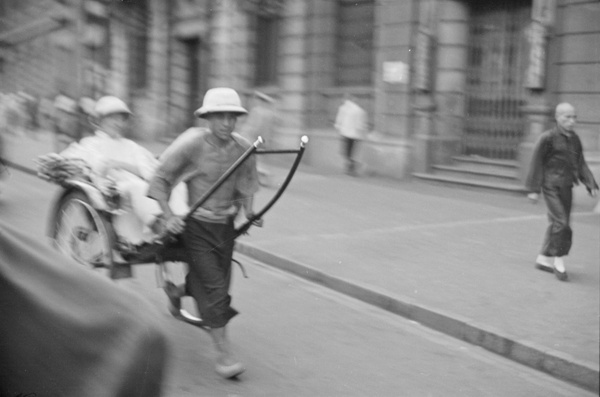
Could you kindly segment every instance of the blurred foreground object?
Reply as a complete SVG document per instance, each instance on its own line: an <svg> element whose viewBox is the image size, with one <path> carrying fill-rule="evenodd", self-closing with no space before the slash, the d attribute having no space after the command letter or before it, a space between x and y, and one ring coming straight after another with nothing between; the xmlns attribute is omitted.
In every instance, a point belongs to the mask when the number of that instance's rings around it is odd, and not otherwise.
<svg viewBox="0 0 600 397"><path fill-rule="evenodd" d="M160 396L167 355L166 338L156 319L161 315L139 297L101 277L86 271L50 247L38 242L0 222L0 396L29 395L50 396Z"/></svg>
<svg viewBox="0 0 600 397"><path fill-rule="evenodd" d="M89 180L90 168L84 160L80 159L73 159L65 158L55 153L52 153L40 156L36 160L38 177L56 184L61 185L68 179L77 179Z"/></svg>

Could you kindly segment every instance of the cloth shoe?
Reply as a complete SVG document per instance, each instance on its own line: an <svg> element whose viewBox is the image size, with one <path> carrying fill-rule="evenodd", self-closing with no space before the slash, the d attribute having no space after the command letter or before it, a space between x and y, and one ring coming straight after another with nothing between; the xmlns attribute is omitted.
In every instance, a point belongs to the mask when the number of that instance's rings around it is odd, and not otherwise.
<svg viewBox="0 0 600 397"><path fill-rule="evenodd" d="M227 379L236 377L245 371L245 368L242 363L238 362L231 365L223 365L217 364L215 368L216 372L222 377Z"/></svg>
<svg viewBox="0 0 600 397"><path fill-rule="evenodd" d="M540 254L540 255L537 256L535 266L536 269L552 273L554 272L553 260L554 258L546 256Z"/></svg>
<svg viewBox="0 0 600 397"><path fill-rule="evenodd" d="M564 263L564 261L562 257L557 257L554 262L553 271L558 280L563 281L567 281L568 279L568 275L565 268Z"/></svg>

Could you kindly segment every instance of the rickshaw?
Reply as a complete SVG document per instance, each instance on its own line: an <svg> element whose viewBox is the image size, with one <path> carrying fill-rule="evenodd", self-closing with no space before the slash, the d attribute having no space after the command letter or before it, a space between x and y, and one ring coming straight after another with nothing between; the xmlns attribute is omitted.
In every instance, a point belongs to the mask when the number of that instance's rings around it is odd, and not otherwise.
<svg viewBox="0 0 600 397"><path fill-rule="evenodd" d="M48 224L48 233L55 247L81 264L91 269L100 270L112 279L119 279L133 277L132 266L146 264L155 264L155 275L158 286L163 289L168 297L170 286L183 284L187 271L182 244L178 237L166 234L158 235L151 243L133 244L123 239L113 221L122 213L119 192L112 188L106 189L96 185L90 177L89 167L82 160L68 160L55 156L42 156L38 161L39 168L38 176L62 187L51 208ZM236 227L235 234L236 238L243 234L269 210L281 196L291 181L303 156L309 137L303 136L297 149L281 150L258 149L264 141L259 137L199 199L192 205L184 218L186 221L251 155L286 154L296 155L286 176L270 200L247 221ZM201 318L183 307L170 313L178 319L201 328L205 327ZM246 278L246 273L241 263L234 259L241 269Z"/></svg>

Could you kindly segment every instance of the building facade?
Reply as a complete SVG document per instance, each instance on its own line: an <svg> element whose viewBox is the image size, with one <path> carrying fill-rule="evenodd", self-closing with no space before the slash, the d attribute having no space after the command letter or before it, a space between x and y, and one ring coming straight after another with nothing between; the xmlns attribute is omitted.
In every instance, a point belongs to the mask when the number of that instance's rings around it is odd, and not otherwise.
<svg viewBox="0 0 600 397"><path fill-rule="evenodd" d="M366 173L401 179L416 171L427 172L433 164L449 163L456 154L519 162L525 169L535 137L553 122L553 108L558 102L569 101L578 109L578 131L589 154L600 151L600 12L598 0L300 0L3 0L0 11L0 92L24 90L41 97L51 97L61 90L75 97L115 94L130 102L137 116L134 132L140 139L170 139L195 122L191 113L200 105L203 94L210 87L229 86L238 89L247 105L255 89L277 97L277 106L284 122L273 142L275 146L295 145L300 134L312 137L305 161L316 167L333 170L342 168L338 136L332 125L344 93L352 92L368 113L371 133L360 147Z"/></svg>

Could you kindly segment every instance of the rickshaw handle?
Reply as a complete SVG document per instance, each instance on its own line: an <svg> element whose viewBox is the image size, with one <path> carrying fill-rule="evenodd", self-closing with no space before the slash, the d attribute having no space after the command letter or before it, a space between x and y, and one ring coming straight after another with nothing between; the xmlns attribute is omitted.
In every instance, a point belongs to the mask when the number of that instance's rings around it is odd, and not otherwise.
<svg viewBox="0 0 600 397"><path fill-rule="evenodd" d="M273 206L283 193L293 177L305 151L305 146L309 139L307 136L302 136L299 150L279 150L261 151L257 153L296 153L297 155L286 178L274 196L261 210L257 212L242 225L235 229L235 236L237 237L246 232L251 227L254 222L258 220Z"/></svg>
<svg viewBox="0 0 600 397"><path fill-rule="evenodd" d="M184 221L187 221L193 214L231 175L240 167L243 162L257 150L258 146L264 143L263 138L259 136L257 140L249 147L211 187L205 192L189 210L185 217L184 216Z"/></svg>

